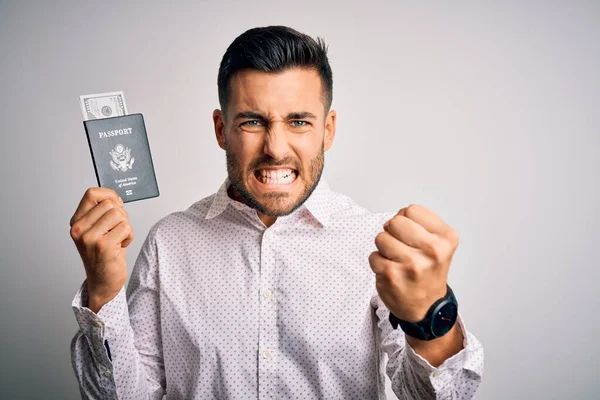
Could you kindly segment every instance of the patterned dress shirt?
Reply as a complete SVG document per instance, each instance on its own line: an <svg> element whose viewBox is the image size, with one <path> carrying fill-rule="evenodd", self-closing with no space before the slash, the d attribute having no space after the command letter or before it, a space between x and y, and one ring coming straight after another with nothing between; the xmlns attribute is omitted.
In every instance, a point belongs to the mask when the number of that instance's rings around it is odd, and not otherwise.
<svg viewBox="0 0 600 400"><path fill-rule="evenodd" d="M228 197L229 178L217 192L195 203L186 210L170 214L152 226L133 267L128 285L96 313L87 308L86 281L77 291L72 305L79 328L71 343L72 363L82 397L86 399L218 399L385 399L385 373L391 380L392 389L399 399L469 399L473 397L483 375L483 348L473 334L467 331L460 314L457 321L464 336L463 349L436 369L409 346L401 329L394 330L388 319L389 311L380 299L375 288L375 278L368 261L369 254L376 250L374 238L395 212L373 213L358 205L345 195L332 191L323 178L303 205L267 228L259 218L256 210Z"/></svg>

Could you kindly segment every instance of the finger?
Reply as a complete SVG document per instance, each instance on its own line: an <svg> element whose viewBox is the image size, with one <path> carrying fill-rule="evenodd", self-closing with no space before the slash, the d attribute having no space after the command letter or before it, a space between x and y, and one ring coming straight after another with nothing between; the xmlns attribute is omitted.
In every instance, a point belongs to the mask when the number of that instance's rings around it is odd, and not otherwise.
<svg viewBox="0 0 600 400"><path fill-rule="evenodd" d="M413 248L423 250L427 250L431 248L436 237L425 229L425 228L414 221L402 215L397 215L384 224L384 230L403 243Z"/></svg>
<svg viewBox="0 0 600 400"><path fill-rule="evenodd" d="M111 199L104 199L85 214L71 226L71 237L76 240L82 236L86 232L107 212L111 209L116 208L120 210L127 218L128 214L125 210Z"/></svg>
<svg viewBox="0 0 600 400"><path fill-rule="evenodd" d="M95 243L104 235L111 230L118 224L122 221L127 220L123 213L116 208L112 208L105 213L89 230L82 235L82 239L88 245Z"/></svg>
<svg viewBox="0 0 600 400"><path fill-rule="evenodd" d="M392 261L399 263L403 263L410 259L414 258L418 250L407 245L396 238L384 230L378 234L375 239L375 243L380 255Z"/></svg>
<svg viewBox="0 0 600 400"><path fill-rule="evenodd" d="M106 240L110 243L115 245L120 243L123 248L127 247L133 240L134 236L129 222L126 220L119 223L111 230L105 235Z"/></svg>
<svg viewBox="0 0 600 400"><path fill-rule="evenodd" d="M450 227L438 216L430 210L423 206L416 204L410 204L410 205L400 210L397 214L407 218L419 224L429 232L435 234L443 234L447 232Z"/></svg>
<svg viewBox="0 0 600 400"><path fill-rule="evenodd" d="M123 205L123 201L122 199L115 190L109 188L97 187L93 187L87 189L70 221L70 227L90 210L103 200L110 199L114 201L115 203Z"/></svg>
<svg viewBox="0 0 600 400"><path fill-rule="evenodd" d="M369 263L371 268L375 274L385 275L385 274L389 273L390 268L392 268L391 261L383 256L377 251L370 253L369 258Z"/></svg>

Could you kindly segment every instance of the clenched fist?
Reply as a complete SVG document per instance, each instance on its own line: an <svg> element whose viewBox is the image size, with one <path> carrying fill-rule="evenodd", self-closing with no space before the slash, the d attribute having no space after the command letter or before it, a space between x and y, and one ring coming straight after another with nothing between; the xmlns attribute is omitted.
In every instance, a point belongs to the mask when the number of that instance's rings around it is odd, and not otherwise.
<svg viewBox="0 0 600 400"><path fill-rule="evenodd" d="M417 322L423 319L431 306L435 301L445 296L447 279L451 261L459 242L457 233L432 212L423 206L413 204L402 209L391 219L384 224L384 230L375 237L375 244L378 250L369 255L369 263L376 276L376 288L381 299L388 308L397 318L410 322Z"/></svg>
<svg viewBox="0 0 600 400"><path fill-rule="evenodd" d="M88 308L97 313L101 307L116 296L125 283L127 277L126 256L125 248L132 242L134 237L127 213L123 207L123 202L117 192L110 188L93 187L86 191L70 221L70 234L78 250L86 270L88 291Z"/></svg>

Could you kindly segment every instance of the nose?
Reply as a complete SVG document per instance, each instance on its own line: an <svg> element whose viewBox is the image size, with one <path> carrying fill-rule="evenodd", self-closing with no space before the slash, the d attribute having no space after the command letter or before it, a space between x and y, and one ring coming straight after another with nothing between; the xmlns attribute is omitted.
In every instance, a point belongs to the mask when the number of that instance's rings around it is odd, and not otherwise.
<svg viewBox="0 0 600 400"><path fill-rule="evenodd" d="M269 155L276 160L285 158L289 153L288 135L283 123L273 123L266 132L264 136L264 147L263 149L264 153Z"/></svg>

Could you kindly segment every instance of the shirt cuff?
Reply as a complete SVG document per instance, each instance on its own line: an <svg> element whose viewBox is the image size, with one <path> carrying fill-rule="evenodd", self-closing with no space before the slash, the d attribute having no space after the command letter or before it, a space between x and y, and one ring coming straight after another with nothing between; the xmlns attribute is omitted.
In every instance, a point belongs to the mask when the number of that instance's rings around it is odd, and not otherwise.
<svg viewBox="0 0 600 400"><path fill-rule="evenodd" d="M477 363L477 357L474 352L480 349L481 345L474 335L467 331L463 320L459 312L456 323L457 323L463 335L463 349L454 355L445 360L439 367L434 367L423 357L414 350L406 340L406 356L409 361L419 373L422 376L428 376L436 392L450 382L458 371L463 368L470 370L480 376L483 374L481 363Z"/></svg>
<svg viewBox="0 0 600 400"><path fill-rule="evenodd" d="M108 302L96 313L87 307L88 303L87 280L85 280L76 294L72 302L72 307L79 326L83 333L90 338L96 338L104 340L108 340L120 335L129 324L129 319L125 289L125 284L116 296Z"/></svg>

